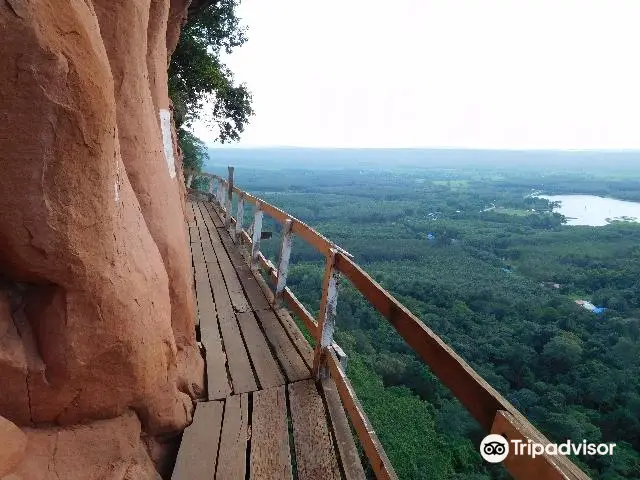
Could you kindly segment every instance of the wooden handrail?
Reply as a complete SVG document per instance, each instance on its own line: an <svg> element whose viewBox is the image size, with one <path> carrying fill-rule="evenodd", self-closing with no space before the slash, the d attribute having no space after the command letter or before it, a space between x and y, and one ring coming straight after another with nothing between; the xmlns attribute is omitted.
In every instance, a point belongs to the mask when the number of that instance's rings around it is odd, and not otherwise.
<svg viewBox="0 0 640 480"><path fill-rule="evenodd" d="M513 436L543 444L550 443L528 420L478 374L437 335L353 261L353 256L303 222L261 199L241 190L221 177L211 174L201 174L216 180L247 202L252 204L281 224L290 224L290 231L303 239L326 257L327 265L322 295L323 303L318 322L313 317L283 282L279 282L278 270L260 251L256 252L256 260L266 272L273 285L282 287L281 297L297 316L301 319L316 341L317 346L314 357L314 371L318 372L324 366L336 383L339 394L377 478L396 478L395 473L348 381L333 350L332 331L325 332L326 300L330 283L327 278L333 268L350 281L354 286L390 323L433 372L450 390L487 432L499 432L509 438ZM565 456L560 455L532 462L528 456L510 456L504 462L505 467L515 478L542 478L527 473L531 467L538 472L545 472L546 478L583 480L589 478ZM237 224L230 211L232 205L230 200L219 203L231 225ZM238 237L242 242L252 246L252 238L242 229Z"/></svg>

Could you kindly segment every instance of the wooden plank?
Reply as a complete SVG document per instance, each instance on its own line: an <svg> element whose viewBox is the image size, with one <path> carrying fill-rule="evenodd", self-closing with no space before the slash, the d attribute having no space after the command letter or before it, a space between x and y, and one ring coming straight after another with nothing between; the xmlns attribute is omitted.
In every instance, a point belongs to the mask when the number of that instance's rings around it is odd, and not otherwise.
<svg viewBox="0 0 640 480"><path fill-rule="evenodd" d="M232 392L228 382L226 366L226 356L223 350L218 328L218 323L215 306L211 293L208 275L205 264L198 264L196 272L196 297L202 344L205 350L205 357L207 369L207 387L209 400L223 398Z"/></svg>
<svg viewBox="0 0 640 480"><path fill-rule="evenodd" d="M252 433L250 463L250 478L254 480L292 479L292 473L287 418L287 410L284 386L255 392L253 396Z"/></svg>
<svg viewBox="0 0 640 480"><path fill-rule="evenodd" d="M232 396L226 399L224 413L221 435L217 469L215 478L220 480L237 479L244 479L246 467L246 450L249 433L248 402L249 399L247 394L241 394Z"/></svg>
<svg viewBox="0 0 640 480"><path fill-rule="evenodd" d="M201 264L205 263L205 258L203 252L201 243L195 243L195 242L191 244L192 261L194 265Z"/></svg>
<svg viewBox="0 0 640 480"><path fill-rule="evenodd" d="M236 270L241 283L244 287L245 293L251 307L255 311L268 309L271 307L262 289L255 278L253 273L249 267L245 266Z"/></svg>
<svg viewBox="0 0 640 480"><path fill-rule="evenodd" d="M222 243L225 248L241 284L244 288L244 292L249 301L251 308L255 310L269 309L270 305L262 290L258 284L250 267L237 246L232 241L229 235L222 230L219 230L219 235Z"/></svg>
<svg viewBox="0 0 640 480"><path fill-rule="evenodd" d="M375 474L377 479L396 479L398 478L382 446L361 405L356 396L352 386L340 368L339 363L331 348L327 349L327 365L345 409L357 434L364 451Z"/></svg>
<svg viewBox="0 0 640 480"><path fill-rule="evenodd" d="M188 227L189 233L190 243L199 243L200 241L198 230L197 226L195 224L193 225Z"/></svg>
<svg viewBox="0 0 640 480"><path fill-rule="evenodd" d="M288 386L296 456L297 474L299 480L337 479L341 477L338 464L327 424L323 402L317 391L315 384L311 379L291 384Z"/></svg>
<svg viewBox="0 0 640 480"><path fill-rule="evenodd" d="M172 480L187 480L213 478L216 470L216 463L222 420L223 402L199 402L196 406L193 423L185 429L180 446L175 466L172 475Z"/></svg>
<svg viewBox="0 0 640 480"><path fill-rule="evenodd" d="M245 346L242 339L235 314L232 313L230 317L221 317L219 320L232 383L234 394L243 393L257 390L257 385Z"/></svg>
<svg viewBox="0 0 640 480"><path fill-rule="evenodd" d="M286 332L309 369L313 368L313 358L314 354L313 349L300 330L298 326L285 308L276 309L276 314Z"/></svg>
<svg viewBox="0 0 640 480"><path fill-rule="evenodd" d="M504 466L514 478L536 480L540 479L561 480L567 479L586 480L590 478L563 455L557 455L551 456L544 453L535 457L527 455L515 455L512 448L507 457L503 461ZM497 413L490 433L501 435L510 441L521 440L525 445L530 441L544 445L550 443L540 433L528 426L520 424L513 415L506 411L501 410Z"/></svg>
<svg viewBox="0 0 640 480"><path fill-rule="evenodd" d="M256 390L257 386L236 318L227 289L222 281L222 276L217 262L207 263L209 278L213 293L217 318L223 340L234 393L248 392Z"/></svg>
<svg viewBox="0 0 640 480"><path fill-rule="evenodd" d="M244 337L261 388L264 389L285 384L285 380L277 364L252 312L238 313L238 321Z"/></svg>
<svg viewBox="0 0 640 480"><path fill-rule="evenodd" d="M330 378L324 378L321 382L329 413L340 457L340 461L347 480L362 480L366 479L363 467L360 461L359 455L347 417L343 407L334 381Z"/></svg>
<svg viewBox="0 0 640 480"><path fill-rule="evenodd" d="M220 217L216 211L215 208L211 202L206 202L205 205L206 210L209 212L211 220L216 228L220 228L224 227L224 224Z"/></svg>
<svg viewBox="0 0 640 480"><path fill-rule="evenodd" d="M215 257L210 257L204 258L209 262L218 262L227 290L232 302L234 309L239 312L247 312L250 308L241 285L234 268L221 240L217 229L213 229L208 232L209 239L215 252Z"/></svg>
<svg viewBox="0 0 640 480"><path fill-rule="evenodd" d="M310 378L310 371L293 345L273 311L269 310L261 310L256 313L261 324L270 343L273 347L276 355L286 374L289 381L292 382Z"/></svg>

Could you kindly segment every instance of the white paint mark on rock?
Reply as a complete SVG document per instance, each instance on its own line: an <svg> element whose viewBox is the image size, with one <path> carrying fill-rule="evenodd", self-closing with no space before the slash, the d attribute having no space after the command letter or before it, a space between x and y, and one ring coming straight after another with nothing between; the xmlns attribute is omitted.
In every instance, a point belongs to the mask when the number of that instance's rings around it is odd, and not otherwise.
<svg viewBox="0 0 640 480"><path fill-rule="evenodd" d="M173 146L171 132L171 115L168 109L160 109L159 113L162 133L164 152L168 167L170 178L175 178L176 176L175 162L173 152Z"/></svg>

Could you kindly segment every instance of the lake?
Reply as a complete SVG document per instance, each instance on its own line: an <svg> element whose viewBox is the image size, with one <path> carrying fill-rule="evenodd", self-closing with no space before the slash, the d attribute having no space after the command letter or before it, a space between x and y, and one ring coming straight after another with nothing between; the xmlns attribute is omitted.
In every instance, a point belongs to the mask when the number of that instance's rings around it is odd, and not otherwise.
<svg viewBox="0 0 640 480"><path fill-rule="evenodd" d="M567 217L567 225L574 225L604 226L614 220L623 220L640 222L640 203L626 201L610 198L606 198L590 195L557 195L551 196L543 195L539 195L539 198L543 198L548 200L561 203L559 208L553 210Z"/></svg>

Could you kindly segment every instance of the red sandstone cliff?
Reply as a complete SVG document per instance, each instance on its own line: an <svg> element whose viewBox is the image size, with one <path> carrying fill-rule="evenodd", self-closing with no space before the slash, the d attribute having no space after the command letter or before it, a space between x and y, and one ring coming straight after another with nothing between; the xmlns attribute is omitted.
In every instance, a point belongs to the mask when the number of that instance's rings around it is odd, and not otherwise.
<svg viewBox="0 0 640 480"><path fill-rule="evenodd" d="M0 0L0 192L0 439L13 438L8 460L0 451L0 476L14 470L14 478L156 478L150 455L157 457L154 436L183 429L191 420L192 400L201 391L203 364L195 340L195 310L184 219L184 188L171 125L167 83L167 55L175 46L189 0L68 0Z"/></svg>

